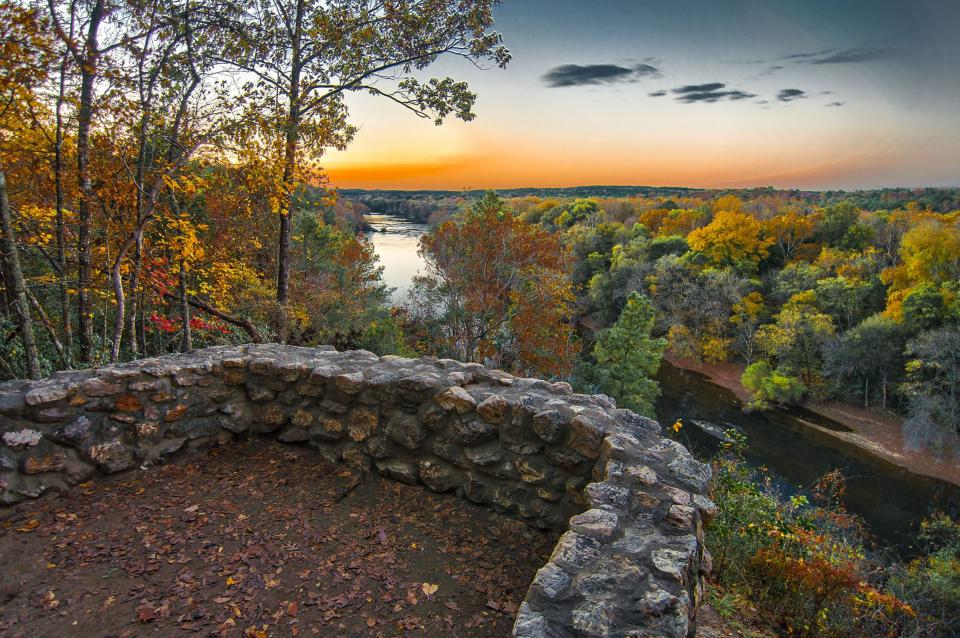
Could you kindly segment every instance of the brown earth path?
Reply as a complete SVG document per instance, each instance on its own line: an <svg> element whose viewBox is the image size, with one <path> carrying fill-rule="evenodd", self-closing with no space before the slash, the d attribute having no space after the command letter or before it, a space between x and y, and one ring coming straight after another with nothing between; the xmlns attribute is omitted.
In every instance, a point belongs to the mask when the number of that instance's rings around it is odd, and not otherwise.
<svg viewBox="0 0 960 638"><path fill-rule="evenodd" d="M533 574L548 559L557 535L531 529L525 523L447 495L373 476L363 479L341 466L331 466L311 449L255 439L178 457L176 463L117 475L82 485L63 496L22 503L0 511L0 635L10 637L240 636L247 638L282 636L507 636Z"/></svg>

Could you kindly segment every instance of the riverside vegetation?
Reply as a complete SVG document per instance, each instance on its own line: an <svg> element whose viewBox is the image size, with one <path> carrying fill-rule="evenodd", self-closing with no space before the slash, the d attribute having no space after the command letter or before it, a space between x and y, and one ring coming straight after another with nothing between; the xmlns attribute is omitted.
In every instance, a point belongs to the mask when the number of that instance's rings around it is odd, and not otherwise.
<svg viewBox="0 0 960 638"><path fill-rule="evenodd" d="M354 133L343 98L356 90L399 103L421 118L472 120L475 96L456 78L417 79L440 56L461 56L479 64L506 65L511 56L492 27L494 0L403 4L401 8L351 1L120 3L90 2L0 3L0 206L3 243L0 374L8 380L210 346L266 341L369 349L377 354L432 355L479 361L514 374L569 381L579 390L609 394L622 406L650 415L658 387L650 380L666 347L679 357L741 362L755 409L834 397L902 414L908 441L954 455L960 422L960 199L957 190L830 192L609 187L489 194L336 193L327 186L318 163L325 149L346 147ZM899 635L951 635L960 587L957 525L938 515L926 524L918 538L919 559L873 570L859 539L829 511L773 498L764 481L720 460L714 490L731 515L710 534L724 556L719 573L726 602L761 581L772 596L758 601L776 626L790 633L852 635L869 625ZM358 232L367 209L433 222L421 245L428 268L402 307L391 307L374 251Z"/></svg>

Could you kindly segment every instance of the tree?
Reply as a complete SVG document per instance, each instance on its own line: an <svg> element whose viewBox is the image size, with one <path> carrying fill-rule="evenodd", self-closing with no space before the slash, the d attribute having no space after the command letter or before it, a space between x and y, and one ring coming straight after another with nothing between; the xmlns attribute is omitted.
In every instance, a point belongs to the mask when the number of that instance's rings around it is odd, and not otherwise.
<svg viewBox="0 0 960 638"><path fill-rule="evenodd" d="M812 238L814 230L814 221L808 216L801 215L793 211L788 211L765 221L763 225L768 236L772 238L786 261L792 260L797 251L802 244Z"/></svg>
<svg viewBox="0 0 960 638"><path fill-rule="evenodd" d="M825 345L835 332L833 321L829 315L817 312L812 291L795 296L775 316L775 323L761 326L757 333L758 344L768 357L776 359L778 369L788 375L800 377L806 387L813 391L822 385L822 372Z"/></svg>
<svg viewBox="0 0 960 638"><path fill-rule="evenodd" d="M365 0L256 0L235 5L243 12L232 24L233 37L222 60L255 77L248 89L251 108L260 113L267 137L282 134L282 189L278 196L279 232L278 236L276 301L278 305L277 327L280 340L286 341L290 275L291 212L298 183L305 181L304 169L329 147L344 148L355 132L347 122L346 93L360 92L389 99L420 117L433 119L438 125L451 114L465 121L475 118L472 109L476 97L465 83L446 78L423 81L414 76L443 55L458 56L478 65L490 61L502 67L511 59L499 33L487 30L493 25L492 9L500 0L448 0L416 3L372 2Z"/></svg>
<svg viewBox="0 0 960 638"><path fill-rule="evenodd" d="M730 321L733 327L734 341L737 350L747 364L752 363L757 346L756 341L756 334L766 315L766 308L765 301L761 293L754 291L746 295L733 305Z"/></svg>
<svg viewBox="0 0 960 638"><path fill-rule="evenodd" d="M828 207L820 211L819 218L815 234L816 239L831 246L844 248L843 240L848 231L859 220L859 212L854 204L848 200Z"/></svg>
<svg viewBox="0 0 960 638"><path fill-rule="evenodd" d="M902 327L890 319L881 315L873 315L844 334L832 349L827 352L827 368L833 376L840 378L858 378L862 383L862 394L865 408L869 406L871 394L871 382L879 386L881 393L881 406L886 409L889 383L899 377L904 365L904 331Z"/></svg>
<svg viewBox="0 0 960 638"><path fill-rule="evenodd" d="M908 360L906 367L908 379L903 388L909 399L909 416L904 425L906 439L911 445L942 447L948 444L956 445L960 436L960 327L951 327L925 332L907 345Z"/></svg>
<svg viewBox="0 0 960 638"><path fill-rule="evenodd" d="M574 354L571 319L573 298L569 253L558 236L537 225L528 224L514 214L496 194L491 192L457 217L440 225L421 239L421 254L427 262L428 273L415 283L415 311L421 320L434 325L439 349L457 359L486 361L492 365L517 372L561 376L569 372Z"/></svg>
<svg viewBox="0 0 960 638"><path fill-rule="evenodd" d="M0 170L0 227L2 231L0 238L0 250L2 254L4 270L4 279L9 282L6 286L13 294L13 306L18 322L18 328L24 347L27 374L32 379L40 379L40 366L25 285L13 228L13 221L7 194L5 175Z"/></svg>
<svg viewBox="0 0 960 638"><path fill-rule="evenodd" d="M751 392L752 400L748 407L764 410L768 409L774 403L785 406L794 405L800 402L807 389L800 379L781 370L772 368L766 360L760 360L748 366L741 376L741 382L744 387Z"/></svg>
<svg viewBox="0 0 960 638"><path fill-rule="evenodd" d="M768 256L770 246L774 243L774 239L766 237L761 223L750 215L737 212L719 211L708 226L696 229L688 235L687 240L692 250L703 253L710 263L717 266L742 267L752 272L756 270L760 261Z"/></svg>
<svg viewBox="0 0 960 638"><path fill-rule="evenodd" d="M935 298L937 288L941 294L953 295L951 287L960 281L960 221L944 216L927 217L903 236L899 250L900 264L884 271L881 275L882 280L889 285L886 313L896 320L903 322L906 298L913 294L919 295L913 302L915 316L919 318L936 310L930 307L940 305ZM921 324L928 325L926 319L922 319Z"/></svg>
<svg viewBox="0 0 960 638"><path fill-rule="evenodd" d="M81 361L87 363L92 360L93 336L93 309L91 297L92 270L92 238L94 191L90 170L90 137L95 111L95 83L103 71L102 60L109 52L121 46L126 39L126 35L108 45L100 44L101 27L111 11L105 0L70 3L65 27L60 7L51 0L49 4L51 20L59 39L69 51L80 74L80 91L77 116L76 151L76 175L79 192L78 211L79 229L77 243L77 297L78 337ZM84 34L80 42L73 34L79 32Z"/></svg>
<svg viewBox="0 0 960 638"><path fill-rule="evenodd" d="M666 347L666 339L651 337L654 324L654 309L648 297L632 292L620 317L614 325L599 335L592 354L595 363L588 365L584 376L601 391L618 401L619 405L644 415L651 416L655 414L654 402L659 395L659 385L653 378L659 368L663 352Z"/></svg>

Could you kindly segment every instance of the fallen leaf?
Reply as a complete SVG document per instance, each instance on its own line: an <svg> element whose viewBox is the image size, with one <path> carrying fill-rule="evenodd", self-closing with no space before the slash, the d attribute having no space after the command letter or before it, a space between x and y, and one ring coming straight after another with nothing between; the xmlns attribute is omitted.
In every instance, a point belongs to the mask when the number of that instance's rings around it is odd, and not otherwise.
<svg viewBox="0 0 960 638"><path fill-rule="evenodd" d="M40 522L36 519L32 519L27 523L23 526L19 528L16 528L16 531L21 532L29 532L35 529L39 526Z"/></svg>
<svg viewBox="0 0 960 638"><path fill-rule="evenodd" d="M437 584L426 583L426 582L421 585L422 591L429 597L436 593L439 587Z"/></svg>
<svg viewBox="0 0 960 638"><path fill-rule="evenodd" d="M376 619L372 618L368 618L366 622L367 626L371 628L375 627L377 623Z"/></svg>
<svg viewBox="0 0 960 638"><path fill-rule="evenodd" d="M155 609L149 604L144 602L136 608L137 616L140 622L145 623L149 622L156 617Z"/></svg>

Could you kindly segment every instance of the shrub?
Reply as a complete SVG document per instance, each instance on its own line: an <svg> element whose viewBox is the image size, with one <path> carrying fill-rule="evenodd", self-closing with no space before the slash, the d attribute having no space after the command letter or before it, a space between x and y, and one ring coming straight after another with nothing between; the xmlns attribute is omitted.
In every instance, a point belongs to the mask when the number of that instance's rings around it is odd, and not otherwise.
<svg viewBox="0 0 960 638"><path fill-rule="evenodd" d="M884 568L867 557L861 523L842 508L843 482L839 472L828 474L814 487L812 503L803 495L784 500L773 488L771 479L764 471L752 469L744 461L745 438L731 429L724 453L715 459L711 495L720 509L708 532L707 545L714 558L714 579L723 584L728 595L751 600L759 607L761 615L786 635L843 638L858 636L895 636L917 616L911 606L889 591L882 589Z"/></svg>
<svg viewBox="0 0 960 638"><path fill-rule="evenodd" d="M936 636L960 636L960 523L954 522L946 514L939 513L922 523L919 538L924 555L901 567L894 568L890 583L891 591L907 602L917 611L917 618L909 625L905 635L917 638L932 638Z"/></svg>
<svg viewBox="0 0 960 638"><path fill-rule="evenodd" d="M773 369L766 361L760 360L748 366L741 377L741 382L747 390L751 392L752 400L748 406L757 409L769 409L772 403L783 405L797 404L808 390L799 378L786 374L777 369Z"/></svg>

